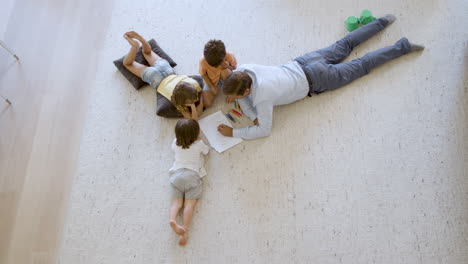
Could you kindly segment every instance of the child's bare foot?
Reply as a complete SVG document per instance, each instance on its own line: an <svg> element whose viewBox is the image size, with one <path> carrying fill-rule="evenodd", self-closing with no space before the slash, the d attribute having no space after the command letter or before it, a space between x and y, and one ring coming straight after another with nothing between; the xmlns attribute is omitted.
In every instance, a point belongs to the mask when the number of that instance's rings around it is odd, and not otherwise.
<svg viewBox="0 0 468 264"><path fill-rule="evenodd" d="M140 43L127 35L127 34L128 33L124 34L124 38L128 41L131 46L137 48L140 46Z"/></svg>
<svg viewBox="0 0 468 264"><path fill-rule="evenodd" d="M129 31L125 33L128 37L138 39L142 38L141 37L141 35L135 31Z"/></svg>
<svg viewBox="0 0 468 264"><path fill-rule="evenodd" d="M170 220L170 225L174 232L179 235L183 235L185 233L185 229L177 224L176 221L172 220Z"/></svg>
<svg viewBox="0 0 468 264"><path fill-rule="evenodd" d="M186 232L182 235L181 236L179 241L179 245L181 246L185 246L187 242L188 238L188 236Z"/></svg>

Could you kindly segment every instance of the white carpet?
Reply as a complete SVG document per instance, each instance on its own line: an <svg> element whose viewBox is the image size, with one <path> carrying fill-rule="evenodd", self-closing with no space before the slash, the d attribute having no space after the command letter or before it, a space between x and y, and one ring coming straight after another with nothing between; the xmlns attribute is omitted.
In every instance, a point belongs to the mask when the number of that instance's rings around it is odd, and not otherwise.
<svg viewBox="0 0 468 264"><path fill-rule="evenodd" d="M243 1L141 1L117 0L92 92L84 135L82 140L79 167L74 182L59 263L84 263L468 263L468 35L466 28L468 5L465 0L401 1ZM244 142L221 155L211 150L206 165L208 175L204 180L204 195L198 203L187 247L177 246L177 237L168 226L170 198L167 172L173 160L170 147L175 121L155 116L155 90L148 86L137 92L116 70L111 61L126 53L129 46L122 36L126 30L136 30L148 38L154 37L179 65L176 69L178 73L196 74L204 43L212 38L222 39L241 64L250 63L277 65L310 51L327 46L345 35L343 20L367 8L377 16L394 13L398 21L356 49L350 59L393 43L403 36L428 48L422 53L404 56L375 70L369 75L339 90L307 98L291 105L275 108L272 135L267 138ZM223 98L219 97L210 113L223 106Z"/></svg>

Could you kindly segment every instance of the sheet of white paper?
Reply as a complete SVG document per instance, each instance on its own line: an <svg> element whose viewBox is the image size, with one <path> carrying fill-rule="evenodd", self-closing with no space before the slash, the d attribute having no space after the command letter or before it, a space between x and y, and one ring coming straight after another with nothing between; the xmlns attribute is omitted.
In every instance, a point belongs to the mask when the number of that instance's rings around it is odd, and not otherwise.
<svg viewBox="0 0 468 264"><path fill-rule="evenodd" d="M220 153L242 142L241 138L226 137L219 133L217 130L218 125L223 124L229 125L230 124L226 116L220 111L219 111L199 120L200 127L204 134L208 140L210 145L218 152Z"/></svg>

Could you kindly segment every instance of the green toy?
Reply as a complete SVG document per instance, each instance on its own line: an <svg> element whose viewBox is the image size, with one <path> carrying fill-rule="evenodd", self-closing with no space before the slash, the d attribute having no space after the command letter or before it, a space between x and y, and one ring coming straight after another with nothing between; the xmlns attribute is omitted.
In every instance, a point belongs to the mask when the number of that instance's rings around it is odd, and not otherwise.
<svg viewBox="0 0 468 264"><path fill-rule="evenodd" d="M371 11L367 10L363 10L359 19L360 23L363 25L365 25L371 22L377 18L373 17Z"/></svg>
<svg viewBox="0 0 468 264"><path fill-rule="evenodd" d="M347 30L350 32L356 29L361 25L365 25L371 22L377 18L373 17L371 11L367 10L363 10L361 13L361 16L358 18L354 16L351 16L346 19L344 23Z"/></svg>
<svg viewBox="0 0 468 264"><path fill-rule="evenodd" d="M351 32L359 27L359 22L358 18L354 16L349 16L345 21L345 25L347 30Z"/></svg>

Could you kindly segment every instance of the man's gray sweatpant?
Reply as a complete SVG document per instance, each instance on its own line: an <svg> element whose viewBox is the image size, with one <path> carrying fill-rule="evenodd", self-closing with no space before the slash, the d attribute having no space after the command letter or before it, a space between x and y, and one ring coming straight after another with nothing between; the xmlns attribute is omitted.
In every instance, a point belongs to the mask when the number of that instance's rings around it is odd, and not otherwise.
<svg viewBox="0 0 468 264"><path fill-rule="evenodd" d="M386 27L388 23L385 19L380 18L355 30L329 47L309 53L295 59L302 67L308 80L311 93L318 93L339 88L367 74L374 68L388 61L410 52L410 43L406 38L402 38L393 45L368 53L362 57L346 63L341 63L351 52L353 48L371 37Z"/></svg>

